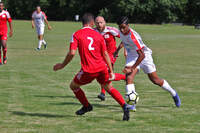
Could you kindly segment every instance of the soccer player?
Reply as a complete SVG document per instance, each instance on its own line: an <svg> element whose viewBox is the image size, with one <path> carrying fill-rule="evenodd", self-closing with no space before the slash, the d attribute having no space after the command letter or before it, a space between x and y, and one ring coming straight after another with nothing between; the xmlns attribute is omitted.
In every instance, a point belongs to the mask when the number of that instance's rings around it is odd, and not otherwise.
<svg viewBox="0 0 200 133"><path fill-rule="evenodd" d="M109 81L109 76L111 80L112 79L114 75L110 59L106 49L106 46L105 41L101 35L93 29L92 28L94 25L94 17L91 13L87 13L83 15L82 20L83 28L75 32L72 36L72 40L70 44L70 48L68 53L63 63L59 63L55 65L54 66L54 71L56 71L60 69L62 69L67 65L68 65L75 55L77 48L78 48L79 53L81 61L81 69L77 74L73 80L70 85L70 87L77 98L83 106L81 109L76 112L77 115L81 115L85 114L85 113L93 110L92 106L87 99L84 92L80 87L87 84L92 82L95 78L101 86L105 88L108 93L120 104L123 109L124 114L123 116L123 120L129 120L129 111L127 105L124 100L121 94L112 86L111 81ZM109 74L108 69L108 67L110 72Z"/></svg>
<svg viewBox="0 0 200 133"><path fill-rule="evenodd" d="M7 62L7 55L6 57L7 53L7 34L8 30L7 26L7 22L9 23L10 33L9 31L9 36L12 37L13 33L13 29L11 16L10 16L9 12L4 10L4 3L2 2L0 2L0 65L2 65L1 54L1 48L2 46L3 54L3 63L6 64Z"/></svg>
<svg viewBox="0 0 200 133"><path fill-rule="evenodd" d="M116 41L115 37L120 37L119 30L113 27L107 26L106 27L106 22L104 18L102 16L98 16L97 18L96 16L95 23L96 27L95 30L101 34L105 40L108 53L111 60L112 66L113 67L116 60L116 57L114 57L114 54L117 48L116 45ZM115 76L114 81L125 80L126 76L122 74L118 73L115 73ZM101 88L101 92L98 96L99 99L103 101L105 100L105 89L103 88Z"/></svg>
<svg viewBox="0 0 200 133"><path fill-rule="evenodd" d="M43 11L41 11L41 7L39 6L37 6L36 9L37 10L33 12L32 17L32 28L34 29L36 26L36 30L38 35L38 47L36 49L38 52L41 48L42 44L44 44L44 49L48 48L47 47L47 44L45 40L44 39L44 35L45 23L45 21L47 25L49 30L53 29L52 28L49 23L47 19L47 17Z"/></svg>
<svg viewBox="0 0 200 133"><path fill-rule="evenodd" d="M152 53L151 49L150 49L143 43L142 39L138 33L129 27L128 20L128 18L126 17L121 17L117 22L118 25L120 30L120 38L123 43L123 44L126 49L127 53L126 64L124 70L124 71L126 74L126 93L128 94L133 91L135 92L135 86L133 81L135 76L141 68L148 76L149 78L154 84L159 86L170 93L174 100L176 106L180 108L181 102L177 92L172 88L166 80L159 78L159 77L156 72L156 68L154 62L153 63Z"/></svg>

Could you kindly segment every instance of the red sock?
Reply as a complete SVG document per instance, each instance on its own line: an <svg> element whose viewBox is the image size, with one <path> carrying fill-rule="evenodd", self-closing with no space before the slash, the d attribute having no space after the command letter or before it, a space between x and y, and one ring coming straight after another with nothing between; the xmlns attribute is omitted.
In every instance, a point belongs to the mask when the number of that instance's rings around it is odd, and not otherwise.
<svg viewBox="0 0 200 133"><path fill-rule="evenodd" d="M6 58L7 50L7 48L3 48L3 58Z"/></svg>
<svg viewBox="0 0 200 133"><path fill-rule="evenodd" d="M121 106L122 108L125 103L125 101L119 91L112 87L107 91Z"/></svg>
<svg viewBox="0 0 200 133"><path fill-rule="evenodd" d="M102 92L105 96L105 89L103 88L101 88L101 94Z"/></svg>
<svg viewBox="0 0 200 133"><path fill-rule="evenodd" d="M85 94L81 88L77 88L79 89L73 90L73 91L76 97L84 107L88 107L89 105L89 103L85 95Z"/></svg>
<svg viewBox="0 0 200 133"><path fill-rule="evenodd" d="M126 76L122 74L118 73L115 73L115 77L114 81L125 80L126 78Z"/></svg>

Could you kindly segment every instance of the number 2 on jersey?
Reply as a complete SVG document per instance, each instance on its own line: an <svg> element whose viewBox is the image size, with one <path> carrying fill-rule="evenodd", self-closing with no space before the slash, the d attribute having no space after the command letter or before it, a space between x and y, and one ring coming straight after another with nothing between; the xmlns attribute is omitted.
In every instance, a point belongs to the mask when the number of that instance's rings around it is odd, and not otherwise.
<svg viewBox="0 0 200 133"><path fill-rule="evenodd" d="M87 37L88 41L89 39L90 41L88 48L90 50L95 50L94 46L93 48L92 45L94 41L92 37Z"/></svg>

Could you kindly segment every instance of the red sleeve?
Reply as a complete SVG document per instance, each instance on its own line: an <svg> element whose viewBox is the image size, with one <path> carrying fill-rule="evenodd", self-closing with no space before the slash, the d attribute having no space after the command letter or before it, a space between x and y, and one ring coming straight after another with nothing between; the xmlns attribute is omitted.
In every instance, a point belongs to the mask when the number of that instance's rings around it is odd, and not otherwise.
<svg viewBox="0 0 200 133"><path fill-rule="evenodd" d="M137 48L137 50L141 50L142 48L142 47L133 33L131 31L131 37L132 41L136 44Z"/></svg>
<svg viewBox="0 0 200 133"><path fill-rule="evenodd" d="M78 41L75 34L73 34L72 37L70 44L70 50L76 50L78 46Z"/></svg>
<svg viewBox="0 0 200 133"><path fill-rule="evenodd" d="M8 21L9 23L13 21L12 20L11 18L8 18Z"/></svg>
<svg viewBox="0 0 200 133"><path fill-rule="evenodd" d="M45 13L43 11L42 14L43 14L45 19L47 19L47 17Z"/></svg>
<svg viewBox="0 0 200 133"><path fill-rule="evenodd" d="M104 38L102 37L100 42L101 44L101 48L102 56L106 50L107 51L106 43Z"/></svg>

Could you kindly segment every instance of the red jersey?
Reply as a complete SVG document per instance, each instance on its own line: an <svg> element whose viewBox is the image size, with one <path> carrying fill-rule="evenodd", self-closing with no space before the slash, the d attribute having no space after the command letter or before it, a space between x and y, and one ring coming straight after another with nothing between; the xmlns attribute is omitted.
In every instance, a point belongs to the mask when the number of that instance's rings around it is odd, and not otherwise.
<svg viewBox="0 0 200 133"><path fill-rule="evenodd" d="M13 21L12 20L8 11L3 10L0 14L0 35L7 34L8 29L7 26L7 20L9 22Z"/></svg>
<svg viewBox="0 0 200 133"><path fill-rule="evenodd" d="M115 61L115 60L113 56L113 55L117 48L116 45L116 41L115 37L116 37L120 38L120 34L119 30L113 27L106 26L103 32L99 32L95 27L95 30L101 34L104 38L106 43L107 49L108 52L112 62L113 64Z"/></svg>
<svg viewBox="0 0 200 133"><path fill-rule="evenodd" d="M79 53L81 60L81 65L84 72L93 73L99 72L107 68L105 61L103 57L104 52L107 50L106 47L106 45L103 37L97 32L91 28L89 27L84 27L73 34L72 39L70 44L70 48L71 50L75 50L78 48Z"/></svg>

